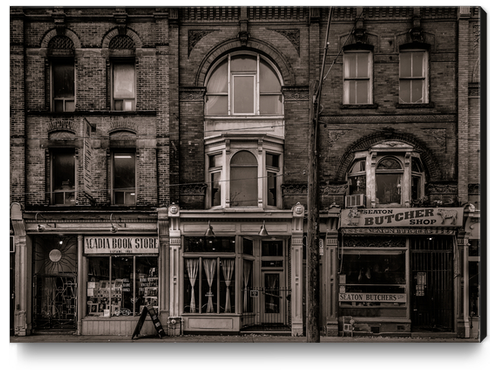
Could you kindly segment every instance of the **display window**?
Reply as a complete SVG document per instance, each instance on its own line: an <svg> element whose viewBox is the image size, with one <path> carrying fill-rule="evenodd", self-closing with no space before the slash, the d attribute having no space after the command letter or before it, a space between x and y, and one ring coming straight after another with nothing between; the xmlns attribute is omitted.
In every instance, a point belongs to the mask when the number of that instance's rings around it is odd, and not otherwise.
<svg viewBox="0 0 490 370"><path fill-rule="evenodd" d="M158 309L158 256L116 255L88 257L87 305L87 316L113 317L124 316L135 316L140 314L144 306L151 305Z"/></svg>
<svg viewBox="0 0 490 370"><path fill-rule="evenodd" d="M184 244L184 313L203 314L213 314L236 313L236 274L235 237L218 237L208 238L186 237Z"/></svg>
<svg viewBox="0 0 490 370"><path fill-rule="evenodd" d="M345 252L342 257L342 268L339 278L339 302L341 307L402 307L406 305L406 291L407 287L406 276L406 255L405 251L383 251L358 250Z"/></svg>

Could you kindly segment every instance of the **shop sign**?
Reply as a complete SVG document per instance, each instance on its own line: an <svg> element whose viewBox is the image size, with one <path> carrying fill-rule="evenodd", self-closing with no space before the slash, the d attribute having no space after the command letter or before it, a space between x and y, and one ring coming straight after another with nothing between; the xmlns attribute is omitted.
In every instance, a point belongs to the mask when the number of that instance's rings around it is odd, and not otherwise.
<svg viewBox="0 0 490 370"><path fill-rule="evenodd" d="M394 227L460 227L463 223L463 208L444 208L390 208L368 209L359 209L355 208L342 210L341 215L341 228L358 227L368 227L366 228L381 227L387 228Z"/></svg>
<svg viewBox="0 0 490 370"><path fill-rule="evenodd" d="M123 237L110 236L106 237L84 237L84 254L124 254L128 253L137 254L153 254L158 253L159 249L158 237Z"/></svg>
<svg viewBox="0 0 490 370"><path fill-rule="evenodd" d="M366 302L389 303L406 303L406 294L401 294L379 293L339 293L339 302Z"/></svg>

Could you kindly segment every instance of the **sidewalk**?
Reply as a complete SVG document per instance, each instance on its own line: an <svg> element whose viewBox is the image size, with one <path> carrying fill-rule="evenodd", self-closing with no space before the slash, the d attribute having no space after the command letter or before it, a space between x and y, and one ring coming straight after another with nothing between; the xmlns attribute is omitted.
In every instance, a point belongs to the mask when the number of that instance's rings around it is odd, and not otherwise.
<svg viewBox="0 0 490 370"><path fill-rule="evenodd" d="M34 335L22 337L10 336L10 343L307 343L306 337L298 337L256 334L236 335L187 335L171 337L145 336L133 339L129 336L91 336L61 334L57 335ZM341 342L362 343L381 343L404 342L418 343L423 342L442 343L440 342L459 343L480 343L475 339L470 339L421 336L408 337L359 336L361 337L320 337L320 343L337 343Z"/></svg>

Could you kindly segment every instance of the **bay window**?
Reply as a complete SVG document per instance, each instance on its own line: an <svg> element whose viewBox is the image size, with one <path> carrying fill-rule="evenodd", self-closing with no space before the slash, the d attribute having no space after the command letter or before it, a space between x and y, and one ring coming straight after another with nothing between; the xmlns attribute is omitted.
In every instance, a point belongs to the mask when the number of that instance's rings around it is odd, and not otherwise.
<svg viewBox="0 0 490 370"><path fill-rule="evenodd" d="M355 153L353 161L346 177L348 187L347 206L365 206L370 203L372 207L378 206L389 207L401 207L408 206L411 202L419 200L424 197L425 175L422 162L418 153L414 152L412 147L405 144L391 142L387 145L383 144L376 145L368 151ZM355 201L359 196L366 197L366 202Z"/></svg>

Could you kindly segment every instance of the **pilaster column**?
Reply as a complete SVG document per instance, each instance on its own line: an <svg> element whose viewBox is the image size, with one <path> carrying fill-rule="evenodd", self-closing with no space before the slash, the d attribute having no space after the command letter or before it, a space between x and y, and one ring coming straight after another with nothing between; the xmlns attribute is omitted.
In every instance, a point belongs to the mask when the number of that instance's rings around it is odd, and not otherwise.
<svg viewBox="0 0 490 370"><path fill-rule="evenodd" d="M304 207L298 202L292 209L293 218L292 223L291 261L291 314L292 336L298 336L303 335L303 289L304 285L303 278L303 234L304 212Z"/></svg>
<svg viewBox="0 0 490 370"><path fill-rule="evenodd" d="M172 319L180 321L178 318L180 314L180 296L181 284L180 280L181 272L181 257L182 253L180 223L180 209L177 205L173 204L169 206L168 216L169 220L169 321L173 323ZM171 324L173 328L169 328L173 335L182 335L182 325Z"/></svg>

